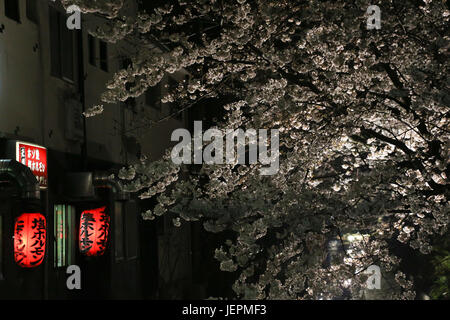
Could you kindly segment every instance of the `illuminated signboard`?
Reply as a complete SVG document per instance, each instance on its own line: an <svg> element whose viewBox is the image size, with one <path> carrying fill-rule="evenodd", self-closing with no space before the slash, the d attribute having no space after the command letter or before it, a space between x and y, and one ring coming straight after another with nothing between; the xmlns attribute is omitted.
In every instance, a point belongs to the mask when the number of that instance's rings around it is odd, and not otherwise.
<svg viewBox="0 0 450 320"><path fill-rule="evenodd" d="M41 146L36 145L28 143L17 141L16 144L16 161L17 161L30 168L32 172L36 177L38 181L41 188L47 188L48 184L47 159L47 149Z"/></svg>
<svg viewBox="0 0 450 320"><path fill-rule="evenodd" d="M88 256L100 256L104 254L107 246L110 222L110 218L108 214L105 213L106 207L89 210L82 212L80 220L79 245L80 252Z"/></svg>
<svg viewBox="0 0 450 320"><path fill-rule="evenodd" d="M43 261L45 257L46 235L46 219L41 213L25 213L16 219L14 235L14 259L18 265L24 268L31 268L39 266Z"/></svg>

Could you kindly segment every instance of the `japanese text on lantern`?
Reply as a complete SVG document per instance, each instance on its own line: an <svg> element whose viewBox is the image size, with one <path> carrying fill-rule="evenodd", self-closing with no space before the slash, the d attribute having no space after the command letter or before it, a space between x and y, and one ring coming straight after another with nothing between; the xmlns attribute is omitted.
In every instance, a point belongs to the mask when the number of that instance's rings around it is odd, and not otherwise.
<svg viewBox="0 0 450 320"><path fill-rule="evenodd" d="M16 151L16 160L26 166L29 167L37 179L41 188L46 188L48 184L47 161L47 149L43 147L31 144L21 142L17 142Z"/></svg>
<svg viewBox="0 0 450 320"><path fill-rule="evenodd" d="M41 213L25 213L16 219L14 234L14 258L16 263L20 266L26 268L32 268L40 265L44 259L46 242L46 219Z"/></svg>
<svg viewBox="0 0 450 320"><path fill-rule="evenodd" d="M110 217L104 212L106 207L84 211L81 216L80 221L79 248L82 253L88 256L100 256L105 252L108 239L110 221Z"/></svg>

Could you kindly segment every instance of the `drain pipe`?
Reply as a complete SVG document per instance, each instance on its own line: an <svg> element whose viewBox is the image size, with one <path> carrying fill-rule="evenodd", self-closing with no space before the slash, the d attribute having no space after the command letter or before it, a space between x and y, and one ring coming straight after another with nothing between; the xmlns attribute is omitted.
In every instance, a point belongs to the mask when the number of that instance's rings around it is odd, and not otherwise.
<svg viewBox="0 0 450 320"><path fill-rule="evenodd" d="M24 165L14 160L7 159L5 160L0 160L0 174L6 174L12 177L19 185L21 189L21 198L31 200L40 200L40 189L39 184L36 178L30 169Z"/></svg>
<svg viewBox="0 0 450 320"><path fill-rule="evenodd" d="M116 195L118 201L124 201L129 200L129 193L125 191L124 190L123 184L119 181L114 179L112 175L107 173L108 172L94 172L93 175L93 185L98 188L107 188L111 189Z"/></svg>

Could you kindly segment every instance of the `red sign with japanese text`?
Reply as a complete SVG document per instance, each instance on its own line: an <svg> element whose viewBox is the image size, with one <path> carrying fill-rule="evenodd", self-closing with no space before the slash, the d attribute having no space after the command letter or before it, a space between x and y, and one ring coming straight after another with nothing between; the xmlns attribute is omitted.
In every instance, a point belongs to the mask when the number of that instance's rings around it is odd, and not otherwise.
<svg viewBox="0 0 450 320"><path fill-rule="evenodd" d="M18 265L24 268L31 268L39 266L43 261L45 256L46 238L46 219L41 213L25 213L16 218L14 233L14 259Z"/></svg>
<svg viewBox="0 0 450 320"><path fill-rule="evenodd" d="M16 160L26 166L29 167L37 179L41 188L46 188L48 185L47 158L47 149L41 146L36 145L22 142L16 142Z"/></svg>
<svg viewBox="0 0 450 320"><path fill-rule="evenodd" d="M83 211L80 218L79 246L81 253L82 253L88 256L100 256L105 253L107 246L109 232L110 220L109 214L105 213L106 207L101 207L101 208Z"/></svg>

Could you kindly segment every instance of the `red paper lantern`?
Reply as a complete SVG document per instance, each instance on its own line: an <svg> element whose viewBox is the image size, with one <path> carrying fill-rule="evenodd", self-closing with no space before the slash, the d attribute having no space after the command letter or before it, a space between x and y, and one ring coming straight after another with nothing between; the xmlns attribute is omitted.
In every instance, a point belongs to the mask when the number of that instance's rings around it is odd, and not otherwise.
<svg viewBox="0 0 450 320"><path fill-rule="evenodd" d="M15 223L14 240L14 258L16 263L20 266L26 268L31 268L39 266L43 262L45 254L46 238L46 219L41 213L24 213L17 218Z"/></svg>
<svg viewBox="0 0 450 320"><path fill-rule="evenodd" d="M81 253L82 253L88 256L102 256L106 250L106 246L108 239L110 221L110 217L104 212L106 207L84 211L81 216L80 221L79 246Z"/></svg>

